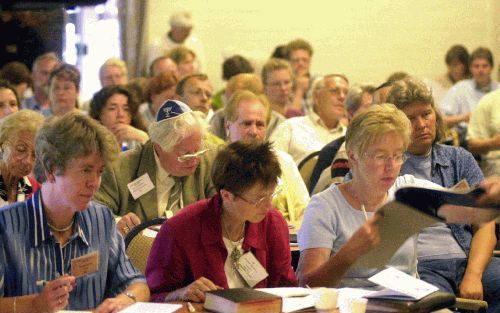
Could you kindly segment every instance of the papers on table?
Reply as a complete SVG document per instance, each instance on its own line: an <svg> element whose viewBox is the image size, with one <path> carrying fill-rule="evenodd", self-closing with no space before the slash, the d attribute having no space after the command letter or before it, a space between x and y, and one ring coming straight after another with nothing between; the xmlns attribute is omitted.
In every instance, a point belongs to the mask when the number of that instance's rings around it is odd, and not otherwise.
<svg viewBox="0 0 500 313"><path fill-rule="evenodd" d="M134 304L119 312L122 313L142 313L146 312L151 313L172 313L182 308L181 304L156 303L150 303L138 302Z"/></svg>
<svg viewBox="0 0 500 313"><path fill-rule="evenodd" d="M388 268L380 272L369 278L369 280L383 287L388 288L381 291L377 291L355 288L343 288L337 289L338 293L338 306L341 313L350 313L353 300L364 298L391 299L417 301L438 290L438 288L430 284L415 278L405 273L393 268ZM316 289L288 287L286 288L262 288L258 290L273 294L283 298L283 313L295 312L309 308L313 308L320 297L323 288L314 288Z"/></svg>
<svg viewBox="0 0 500 313"><path fill-rule="evenodd" d="M413 277L396 269L390 267L369 278L370 281L389 289L378 292L369 295L369 298L384 298L406 300L419 300L432 293L438 290L439 288L426 282Z"/></svg>

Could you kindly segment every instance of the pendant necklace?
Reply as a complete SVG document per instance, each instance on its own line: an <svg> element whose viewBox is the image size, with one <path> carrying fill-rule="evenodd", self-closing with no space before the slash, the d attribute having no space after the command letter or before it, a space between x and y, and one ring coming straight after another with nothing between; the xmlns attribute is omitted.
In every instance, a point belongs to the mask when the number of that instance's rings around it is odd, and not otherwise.
<svg viewBox="0 0 500 313"><path fill-rule="evenodd" d="M239 266L239 260L242 255L242 254L239 248L241 245L243 241L244 237L244 228L243 230L243 234L242 238L237 241L236 240L236 244L229 238L229 234L226 227L225 223L222 220L222 216L221 219L221 223L224 231L231 246L232 246L232 250L230 254L231 262L233 269L238 270Z"/></svg>

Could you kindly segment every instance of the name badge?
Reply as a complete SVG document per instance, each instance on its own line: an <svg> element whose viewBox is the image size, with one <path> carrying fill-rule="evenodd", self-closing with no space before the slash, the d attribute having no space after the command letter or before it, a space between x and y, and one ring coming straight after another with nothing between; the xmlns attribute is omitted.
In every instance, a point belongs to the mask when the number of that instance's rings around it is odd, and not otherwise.
<svg viewBox="0 0 500 313"><path fill-rule="evenodd" d="M84 276L98 271L98 265L99 255L98 251L95 251L80 257L71 260L71 275L78 277Z"/></svg>
<svg viewBox="0 0 500 313"><path fill-rule="evenodd" d="M155 188L147 172L145 174L141 176L133 181L127 184L127 186L134 200L136 200L140 197Z"/></svg>
<svg viewBox="0 0 500 313"><path fill-rule="evenodd" d="M256 258L251 251L249 251L241 256L238 260L238 265L237 269L239 273L250 287L254 287L258 283L269 276L266 270L260 263Z"/></svg>

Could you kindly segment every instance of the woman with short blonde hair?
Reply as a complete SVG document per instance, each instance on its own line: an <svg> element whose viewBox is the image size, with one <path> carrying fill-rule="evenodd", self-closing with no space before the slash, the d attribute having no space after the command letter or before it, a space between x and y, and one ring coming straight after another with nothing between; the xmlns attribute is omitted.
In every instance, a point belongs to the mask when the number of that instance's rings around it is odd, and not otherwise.
<svg viewBox="0 0 500 313"><path fill-rule="evenodd" d="M357 287L369 288L376 286L367 279L380 269L360 267L351 268L356 260L379 244L378 223L384 217L376 212L381 206L392 199L397 188L407 185L432 185L431 183L415 179L413 176L399 176L399 171L406 158L404 153L410 141L410 122L404 113L391 104L373 105L352 119L346 134L347 154L352 173L352 179L339 185L332 185L324 191L312 197L305 214L301 229L298 234L298 239L301 255L297 274L301 285ZM391 259L387 265L397 268L411 275L416 275L416 236L407 240Z"/></svg>

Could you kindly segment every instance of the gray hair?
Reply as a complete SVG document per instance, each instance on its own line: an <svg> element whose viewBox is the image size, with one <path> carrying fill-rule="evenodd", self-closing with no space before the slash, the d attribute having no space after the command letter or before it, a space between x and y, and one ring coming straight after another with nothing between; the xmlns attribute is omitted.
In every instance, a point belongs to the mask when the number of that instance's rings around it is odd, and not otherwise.
<svg viewBox="0 0 500 313"><path fill-rule="evenodd" d="M360 107L362 103L363 95L367 93L373 95L374 92L376 87L372 85L357 85L359 86L354 86L350 88L346 96L346 102L345 100L346 109L348 112L352 114L357 111Z"/></svg>
<svg viewBox="0 0 500 313"><path fill-rule="evenodd" d="M49 53L45 53L37 57L33 63L32 67L32 71L35 71L36 66L41 62L46 60L50 60L55 61L58 65L62 62L54 52L47 52Z"/></svg>
<svg viewBox="0 0 500 313"><path fill-rule="evenodd" d="M312 87L311 89L315 92L319 89L323 88L325 79L336 77L338 77L349 83L348 77L343 74L339 73L332 73L334 74L330 74L323 76L321 76L315 79L312 85Z"/></svg>
<svg viewBox="0 0 500 313"><path fill-rule="evenodd" d="M47 119L39 131L35 141L36 160L34 169L35 177L39 182L44 183L47 179L46 173L56 172L54 174L62 174L73 159L83 157L95 152L100 154L106 164L107 165L118 158L119 151L119 147L114 135L97 121L88 116L79 113L73 112L60 116L55 116Z"/></svg>
<svg viewBox="0 0 500 313"><path fill-rule="evenodd" d="M3 146L10 139L17 137L18 134L22 132L28 132L34 136L42 125L45 118L39 113L31 110L22 110L9 115L3 119L0 123L0 146Z"/></svg>
<svg viewBox="0 0 500 313"><path fill-rule="evenodd" d="M199 128L204 138L208 124L203 116L202 112L194 111L190 111L182 114L177 117L157 122L151 123L148 129L149 136L152 142L160 145L162 149L167 152L171 152L174 146L178 144L183 139L189 136L194 129Z"/></svg>

